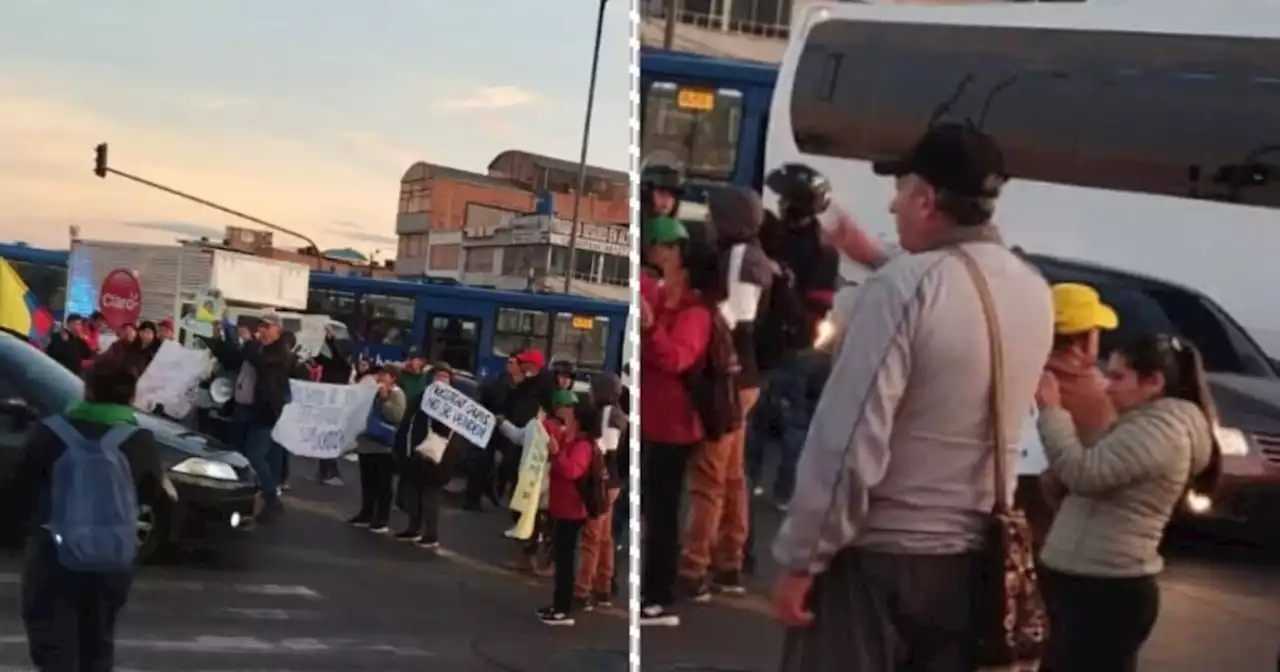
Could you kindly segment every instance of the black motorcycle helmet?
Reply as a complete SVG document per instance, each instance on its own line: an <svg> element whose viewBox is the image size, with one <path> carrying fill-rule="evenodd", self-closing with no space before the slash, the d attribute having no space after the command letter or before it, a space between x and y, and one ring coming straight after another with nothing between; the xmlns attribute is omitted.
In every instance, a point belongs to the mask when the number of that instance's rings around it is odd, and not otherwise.
<svg viewBox="0 0 1280 672"><path fill-rule="evenodd" d="M678 168L664 164L654 164L643 167L641 171L641 197L642 221L658 216L665 216L676 217L676 211L679 207L679 200L683 191L683 175ZM662 213L656 212L653 196L656 191L663 191L671 194L675 197L676 205L672 212Z"/></svg>
<svg viewBox="0 0 1280 672"><path fill-rule="evenodd" d="M575 378L576 368L572 362L564 360L558 360L553 362L550 368L558 381L560 377L566 377L571 380Z"/></svg>
<svg viewBox="0 0 1280 672"><path fill-rule="evenodd" d="M653 190L663 190L679 195L682 190L683 182L683 177L678 168L663 164L646 165L641 172L641 187Z"/></svg>
<svg viewBox="0 0 1280 672"><path fill-rule="evenodd" d="M785 210L784 215L807 216L815 215L825 210L829 202L830 184L826 177L807 165L793 163L784 165L770 172L765 179L765 186L777 194Z"/></svg>

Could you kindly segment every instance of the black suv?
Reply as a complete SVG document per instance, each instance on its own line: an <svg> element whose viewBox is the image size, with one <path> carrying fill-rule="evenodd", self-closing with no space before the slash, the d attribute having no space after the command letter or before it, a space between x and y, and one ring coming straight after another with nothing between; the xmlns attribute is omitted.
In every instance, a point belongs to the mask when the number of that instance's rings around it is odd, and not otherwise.
<svg viewBox="0 0 1280 672"><path fill-rule="evenodd" d="M249 528L258 480L246 459L218 442L167 419L137 411L138 425L154 433L167 476L178 496L176 503L166 496L160 483L150 483L139 491L139 558L144 561L152 558L171 544L208 546L233 541ZM0 329L0 483L7 482L33 428L41 418L64 411L83 397L83 382L24 339ZM20 530L24 521L5 520L0 511L0 530Z"/></svg>

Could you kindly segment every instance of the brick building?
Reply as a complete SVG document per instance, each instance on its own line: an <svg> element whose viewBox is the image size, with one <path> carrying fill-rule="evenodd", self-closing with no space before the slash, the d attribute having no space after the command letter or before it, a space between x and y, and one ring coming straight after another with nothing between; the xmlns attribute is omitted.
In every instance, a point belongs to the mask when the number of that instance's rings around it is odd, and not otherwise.
<svg viewBox="0 0 1280 672"><path fill-rule="evenodd" d="M411 165L402 178L396 228L399 241L395 266L398 275L423 275L467 281L467 264L465 239L493 239L495 233L506 228L512 218L538 214L572 221L578 170L576 163L510 149L496 156L484 174L421 162ZM624 225L630 220L627 173L588 166L585 189L580 204L579 220L585 224ZM493 272L478 272L489 277ZM472 268L483 259L475 259Z"/></svg>

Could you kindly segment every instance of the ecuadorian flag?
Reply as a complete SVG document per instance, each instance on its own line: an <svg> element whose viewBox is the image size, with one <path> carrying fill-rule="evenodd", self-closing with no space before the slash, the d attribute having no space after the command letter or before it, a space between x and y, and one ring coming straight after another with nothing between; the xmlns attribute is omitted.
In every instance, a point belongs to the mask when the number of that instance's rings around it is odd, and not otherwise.
<svg viewBox="0 0 1280 672"><path fill-rule="evenodd" d="M0 326L25 335L32 341L44 338L54 326L54 320L48 310L41 305L9 262L0 257Z"/></svg>

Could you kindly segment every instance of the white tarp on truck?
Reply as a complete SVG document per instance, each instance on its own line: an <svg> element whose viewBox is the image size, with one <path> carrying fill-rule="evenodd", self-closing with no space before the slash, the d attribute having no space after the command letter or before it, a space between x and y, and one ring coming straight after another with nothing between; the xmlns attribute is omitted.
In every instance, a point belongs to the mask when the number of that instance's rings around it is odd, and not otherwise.
<svg viewBox="0 0 1280 672"><path fill-rule="evenodd" d="M77 241L72 244L68 264L66 312L86 315L100 310L118 315L137 315L132 321L159 321L181 312L183 303L190 303L203 287L218 289L227 303L269 306L284 309L305 310L308 296L310 268L304 264L271 259L220 249L190 245L154 245L98 241Z"/></svg>

